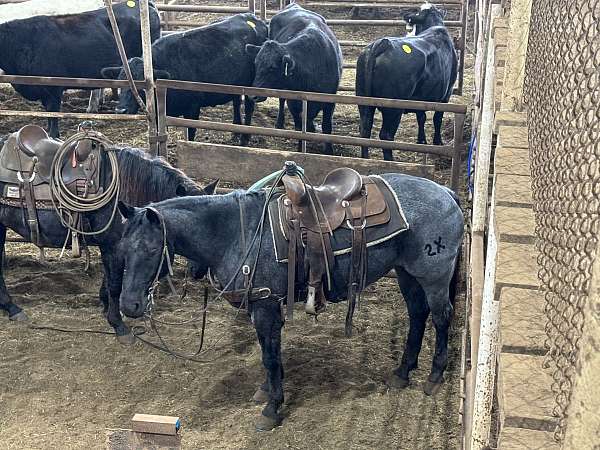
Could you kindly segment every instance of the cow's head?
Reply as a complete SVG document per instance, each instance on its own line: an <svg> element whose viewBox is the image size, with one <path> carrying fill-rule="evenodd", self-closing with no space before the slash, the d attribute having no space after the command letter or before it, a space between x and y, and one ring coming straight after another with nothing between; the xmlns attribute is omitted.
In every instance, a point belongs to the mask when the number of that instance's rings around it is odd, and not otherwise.
<svg viewBox="0 0 600 450"><path fill-rule="evenodd" d="M246 52L255 58L256 73L253 87L279 89L285 89L288 78L293 76L295 71L296 63L294 59L288 52L286 47L280 43L272 40L268 40L262 46L258 46L250 44L246 44ZM254 101L263 101L267 98L261 97L255 97Z"/></svg>
<svg viewBox="0 0 600 450"><path fill-rule="evenodd" d="M410 27L414 27L415 34L417 35L429 28L435 26L439 26L443 25L443 20L445 15L445 11L439 9L429 2L425 2L418 11L406 13L403 18Z"/></svg>
<svg viewBox="0 0 600 450"><path fill-rule="evenodd" d="M119 101L115 111L118 114L135 114L139 111L139 106L130 89L128 88L121 88L119 94ZM144 79L144 70L143 61L141 57L130 58L128 62L133 79L143 81ZM120 67L109 67L101 69L101 74L104 78L111 79L127 80L125 70ZM154 78L170 79L171 75L167 71L161 70L154 70ZM143 90L139 90L140 97L145 101L145 94Z"/></svg>

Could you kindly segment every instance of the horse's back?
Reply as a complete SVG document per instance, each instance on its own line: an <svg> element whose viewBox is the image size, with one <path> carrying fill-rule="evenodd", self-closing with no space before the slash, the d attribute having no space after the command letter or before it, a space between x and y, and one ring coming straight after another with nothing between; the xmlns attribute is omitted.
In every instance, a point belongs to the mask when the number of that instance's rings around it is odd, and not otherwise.
<svg viewBox="0 0 600 450"><path fill-rule="evenodd" d="M456 195L446 187L427 179L403 174L386 174L381 177L387 181L391 188L396 192L410 229L397 237L399 251L400 265L414 276L432 278L441 277L452 271L457 256L460 252L464 227L464 218Z"/></svg>

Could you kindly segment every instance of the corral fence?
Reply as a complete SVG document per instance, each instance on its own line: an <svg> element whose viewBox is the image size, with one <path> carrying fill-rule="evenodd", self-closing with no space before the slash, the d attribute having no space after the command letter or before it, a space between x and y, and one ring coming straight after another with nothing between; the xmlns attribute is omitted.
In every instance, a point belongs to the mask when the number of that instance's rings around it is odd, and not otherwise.
<svg viewBox="0 0 600 450"><path fill-rule="evenodd" d="M455 190L459 188L461 172L461 156L464 152L463 129L467 109L465 105L450 103L436 103L328 94L269 89L168 80L156 80L159 135L166 135L168 126L193 127L207 130L224 131L282 138L297 139L303 141L303 151L307 151L304 142L309 141L358 146L365 146L407 151L440 156L452 159L451 187ZM307 105L309 101L394 108L424 111L441 111L454 114L454 137L452 145L431 145L363 138L330 134L313 133L307 131ZM166 110L166 97L167 89L172 89L202 92L222 93L235 95L274 97L302 101L302 131L297 131L224 123L212 121L184 119L168 116ZM244 147L238 147L236 151L243 151ZM161 152L167 152L165 147Z"/></svg>
<svg viewBox="0 0 600 450"><path fill-rule="evenodd" d="M548 356L547 361L553 372L552 390L556 396L555 414L559 419L557 438L564 439L564 447L576 449L600 448L600 388L598 382L600 371L600 300L599 296L600 266L597 250L600 227L600 30L600 0L537 0L533 4L526 66L524 99L528 112L532 183L540 270L539 277L545 292L545 307Z"/></svg>
<svg viewBox="0 0 600 450"><path fill-rule="evenodd" d="M187 5L178 5L176 0L169 1L155 5L162 15L161 23L164 35L173 32L174 28L187 28L204 26L209 22L197 22L175 18L175 13L194 13L203 12L208 13L231 14L250 12L267 21L285 7L285 2L281 0L277 10L267 9L267 0L248 0L247 6ZM456 14L456 20L448 20L444 23L454 35L454 44L459 56L458 83L454 94L462 95L468 12L469 0L442 0L434 4ZM296 2L309 9L321 10L326 9L344 9L351 11L360 8L378 9L383 8L395 8L406 9L419 7L424 2L417 0L303 0ZM398 27L400 31L393 33L399 35L403 34L407 24L404 20L378 19L331 19L326 17L326 13L322 12L325 16L328 25L335 29L341 27ZM358 40L339 40L340 46L344 48L361 48L367 46L369 42ZM341 85L338 91L346 91L353 92L356 87L348 85ZM345 59L344 68L356 68L356 61L349 62ZM375 40L376 36L372 36L371 41Z"/></svg>

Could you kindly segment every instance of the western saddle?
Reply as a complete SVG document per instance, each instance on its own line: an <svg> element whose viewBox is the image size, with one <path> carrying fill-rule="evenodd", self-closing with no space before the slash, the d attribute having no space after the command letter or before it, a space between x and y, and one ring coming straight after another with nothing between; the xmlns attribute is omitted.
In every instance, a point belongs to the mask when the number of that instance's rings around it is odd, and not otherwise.
<svg viewBox="0 0 600 450"><path fill-rule="evenodd" d="M44 129L35 125L26 125L15 133L11 134L0 151L0 181L3 185L0 202L6 205L24 208L26 210L31 242L40 247L44 244L39 228L37 209L52 209L52 195L50 185L50 179L56 153L64 142L50 138ZM64 161L60 170L62 181L69 191L78 196L93 197L102 191L100 184L100 148L94 141L84 139L72 144L68 161ZM74 238L73 247L74 254L78 254L78 244Z"/></svg>
<svg viewBox="0 0 600 450"><path fill-rule="evenodd" d="M372 178L362 176L351 168L338 168L328 174L320 186L314 187L309 184L294 162L287 161L284 168L285 174L281 179L285 189L284 203L289 242L288 253L288 317L291 318L297 285L304 282L296 279L306 272L305 263L308 267L308 291L305 309L308 314L317 315L325 308L326 297L323 285L325 279L330 290L332 286L332 271L335 265L335 258L330 239L335 231L341 228L351 229L352 239L350 270L348 284L348 311L346 319L346 334L350 336L352 327L352 318L357 299L366 284L367 245L366 236L366 228L387 223L390 219L390 212L382 192Z"/></svg>

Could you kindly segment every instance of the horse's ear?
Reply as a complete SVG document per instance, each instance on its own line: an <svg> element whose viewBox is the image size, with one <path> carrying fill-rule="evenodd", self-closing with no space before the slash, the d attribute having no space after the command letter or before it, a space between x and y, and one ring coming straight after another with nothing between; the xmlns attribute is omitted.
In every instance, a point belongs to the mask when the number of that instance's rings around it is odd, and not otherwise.
<svg viewBox="0 0 600 450"><path fill-rule="evenodd" d="M160 218L157 213L154 209L150 209L146 208L143 210L145 211L145 215L148 220L151 224L158 225L160 225L161 221Z"/></svg>
<svg viewBox="0 0 600 450"><path fill-rule="evenodd" d="M216 179L216 180L209 184L204 187L203 190L206 195L213 195L216 191L220 179Z"/></svg>
<svg viewBox="0 0 600 450"><path fill-rule="evenodd" d="M119 211L121 214L125 219L130 219L135 213L135 208L131 206L128 205L122 201L118 201L118 207Z"/></svg>
<svg viewBox="0 0 600 450"><path fill-rule="evenodd" d="M175 194L179 197L183 197L188 195L187 189L186 189L185 185L181 184L179 184L176 189Z"/></svg>

